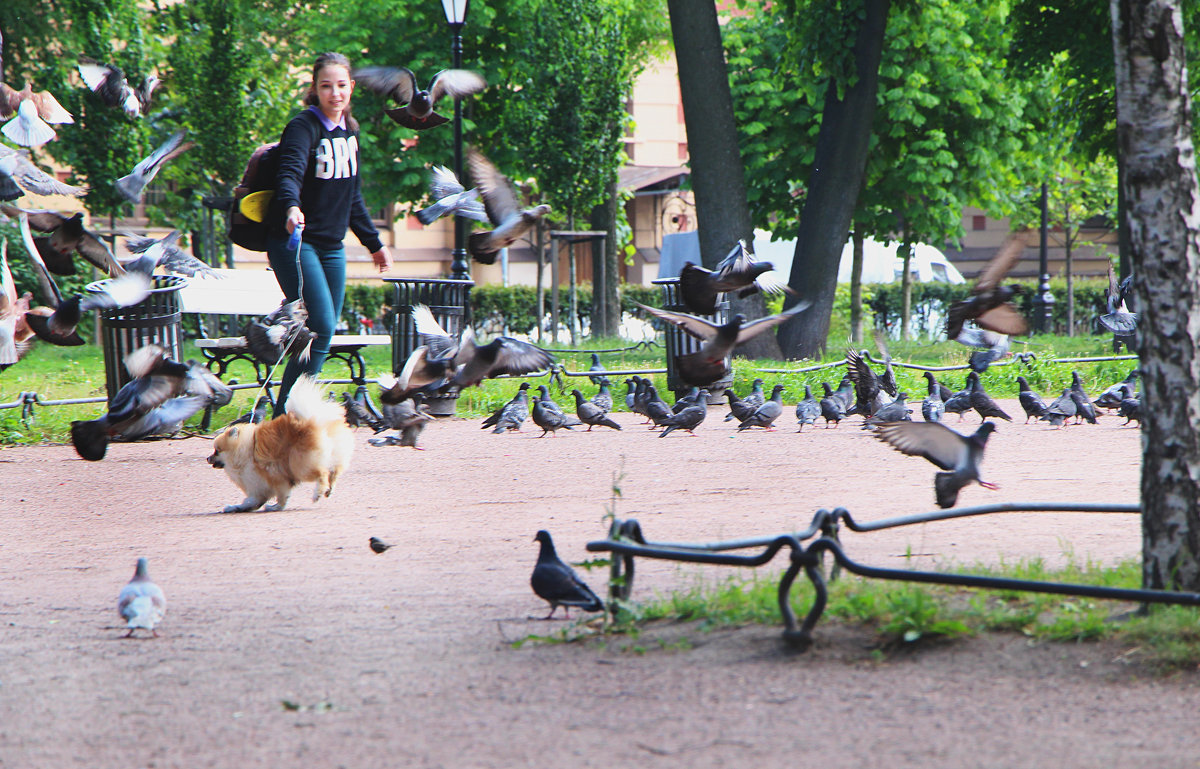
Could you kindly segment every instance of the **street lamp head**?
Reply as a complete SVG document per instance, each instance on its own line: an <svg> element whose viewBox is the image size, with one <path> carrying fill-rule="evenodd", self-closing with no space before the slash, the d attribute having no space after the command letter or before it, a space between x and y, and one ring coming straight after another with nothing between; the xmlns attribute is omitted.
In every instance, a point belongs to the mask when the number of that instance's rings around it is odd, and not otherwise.
<svg viewBox="0 0 1200 769"><path fill-rule="evenodd" d="M442 0L442 4L447 22L451 27L461 27L465 22L469 4L469 0Z"/></svg>

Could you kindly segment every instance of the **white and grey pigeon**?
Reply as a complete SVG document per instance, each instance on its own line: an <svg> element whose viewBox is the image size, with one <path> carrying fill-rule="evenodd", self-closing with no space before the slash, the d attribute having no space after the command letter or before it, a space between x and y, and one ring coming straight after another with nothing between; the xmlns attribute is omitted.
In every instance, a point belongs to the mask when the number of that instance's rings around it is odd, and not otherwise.
<svg viewBox="0 0 1200 769"><path fill-rule="evenodd" d="M25 147L36 147L54 139L58 136L50 124L74 123L72 115L63 108L49 92L34 92L28 82L20 92L0 82L0 117L7 117L15 112L15 116L1 127L0 131L15 143Z"/></svg>
<svg viewBox="0 0 1200 769"><path fill-rule="evenodd" d="M113 65L103 64L87 57L81 57L77 69L89 89L95 93L107 107L120 107L131 117L138 118L147 111L152 94L160 80L154 76L147 76L140 87L135 89L128 82L122 69Z"/></svg>
<svg viewBox="0 0 1200 769"><path fill-rule="evenodd" d="M487 214L479 197L478 187L466 190L452 171L442 166L432 166L430 173L430 192L435 202L429 206L415 212L416 217L423 225L428 225L440 218L449 215L461 216L483 222L488 222Z"/></svg>
<svg viewBox="0 0 1200 769"><path fill-rule="evenodd" d="M563 606L568 619L570 607L576 607L589 612L598 612L604 610L604 604L570 567L558 557L550 534L545 530L539 530L534 539L540 543L539 555L531 577L531 587L536 595L549 603L551 607L550 613L542 619L550 620L559 606Z"/></svg>
<svg viewBox="0 0 1200 769"><path fill-rule="evenodd" d="M54 195L83 196L88 191L85 187L69 185L42 170L29 159L27 151L14 149L0 144L0 184L6 178L20 188L15 196L0 196L0 199L15 199L20 196L20 190L43 196Z"/></svg>
<svg viewBox="0 0 1200 769"><path fill-rule="evenodd" d="M550 207L544 204L529 208L522 208L516 191L509 179L505 176L478 150L471 147L468 151L468 163L472 177L483 199L487 217L493 226L492 230L471 233L468 240L468 249L475 260L485 264L493 264L500 250L512 245L550 211Z"/></svg>
<svg viewBox="0 0 1200 769"><path fill-rule="evenodd" d="M219 278L224 277L208 265L180 248L177 243L181 233L175 229L160 239L125 232L125 246L131 253L139 255L134 259L122 263L126 271L139 273L149 276L160 266L167 272L192 277L199 273L208 276Z"/></svg>
<svg viewBox="0 0 1200 769"><path fill-rule="evenodd" d="M185 142L186 130L181 129L172 135L149 155L138 163L129 174L116 180L114 184L123 197L136 205L141 201L145 188L154 178L166 162L178 156L192 147L193 142Z"/></svg>
<svg viewBox="0 0 1200 769"><path fill-rule="evenodd" d="M802 432L803 428L806 424L815 426L815 420L822 414L820 404L816 398L812 394L810 385L806 384L804 392L804 398L798 402L795 411L796 418L799 426L798 432Z"/></svg>
<svg viewBox="0 0 1200 769"><path fill-rule="evenodd" d="M947 508L956 504L959 491L971 482L976 482L985 488L993 490L998 488L995 484L983 481L979 475L979 466L988 437L995 429L993 422L984 422L972 435L963 435L939 422L889 422L879 426L875 436L902 453L924 457L943 471L935 474L935 494L938 507Z"/></svg>
<svg viewBox="0 0 1200 769"><path fill-rule="evenodd" d="M119 593L117 609L121 617L125 620L128 631L126 638L132 637L137 629L149 630L155 638L159 636L156 627L164 618L167 606L165 595L159 586L150 580L147 570L147 559L143 557L138 559L134 575Z"/></svg>
<svg viewBox="0 0 1200 769"><path fill-rule="evenodd" d="M1108 267L1108 288L1106 292L1106 313L1098 318L1100 325L1112 333L1116 339L1128 344L1132 344L1137 325L1138 314L1128 311L1127 300L1132 287L1132 276L1128 276L1124 281L1118 283L1114 269L1110 263Z"/></svg>

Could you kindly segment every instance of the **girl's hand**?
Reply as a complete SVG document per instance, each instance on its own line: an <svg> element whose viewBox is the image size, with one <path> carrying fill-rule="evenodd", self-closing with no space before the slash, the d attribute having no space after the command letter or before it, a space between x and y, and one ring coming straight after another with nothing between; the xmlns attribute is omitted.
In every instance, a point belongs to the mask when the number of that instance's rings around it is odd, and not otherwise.
<svg viewBox="0 0 1200 769"><path fill-rule="evenodd" d="M287 210L285 225L287 231L290 235L298 226L303 227L305 223L304 215L301 209L296 206L292 206Z"/></svg>
<svg viewBox="0 0 1200 769"><path fill-rule="evenodd" d="M392 264L392 258L389 250L386 245L379 250L371 254L373 260L377 268L380 273L385 273L389 272Z"/></svg>

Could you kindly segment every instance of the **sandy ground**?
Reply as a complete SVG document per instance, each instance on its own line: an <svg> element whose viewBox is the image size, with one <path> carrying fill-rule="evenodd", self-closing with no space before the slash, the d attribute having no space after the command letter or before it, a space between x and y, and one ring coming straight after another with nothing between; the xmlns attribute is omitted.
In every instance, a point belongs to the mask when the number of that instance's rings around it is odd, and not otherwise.
<svg viewBox="0 0 1200 769"><path fill-rule="evenodd" d="M283 513L214 514L241 496L224 475L204 463L210 444L201 438L112 446L104 462L83 463L68 446L0 450L4 499L0 545L0 767L251 767L796 766L808 759L823 766L1021 767L1197 766L1196 676L1153 677L1108 645L1032 644L1022 637L997 636L935 645L873 661L868 632L822 621L810 653L787 653L777 624L705 633L694 627L663 626L603 643L511 646L514 639L561 630L567 622L539 622L547 607L528 588L538 528L550 529L565 560L584 560L586 543L605 534L602 518L615 473L621 473L618 515L638 518L650 539L698 542L803 529L819 507L845 506L861 520L932 509L932 464L894 452L849 422L835 430L757 432L735 435L721 409L697 433L660 439L619 413L624 432L490 435L465 419L438 422L424 436L425 451L369 447L361 429L354 464L332 497L311 505L301 492ZM1010 514L843 538L850 556L872 564L929 566L1032 557L1119 560L1139 554L1139 521L1128 515ZM1100 425L1065 428L1003 423L989 444L984 474L1002 490L965 489L959 504L1011 501L1137 502L1139 434L1109 416ZM171 603L158 639L122 641L114 600L142 554ZM730 568L639 563L635 599L727 575ZM367 549L369 535L397 545L381 556Z"/></svg>

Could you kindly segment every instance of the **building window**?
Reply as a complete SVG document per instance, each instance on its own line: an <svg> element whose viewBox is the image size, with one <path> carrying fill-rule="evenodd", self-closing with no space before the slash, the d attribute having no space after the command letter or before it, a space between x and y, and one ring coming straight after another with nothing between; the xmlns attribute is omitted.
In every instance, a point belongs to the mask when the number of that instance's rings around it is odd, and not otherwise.
<svg viewBox="0 0 1200 769"><path fill-rule="evenodd" d="M973 215L972 220L972 229L975 231L982 231L986 230L986 215Z"/></svg>
<svg viewBox="0 0 1200 769"><path fill-rule="evenodd" d="M683 160L688 160L688 144L685 142L679 142L678 145L678 159Z"/></svg>

